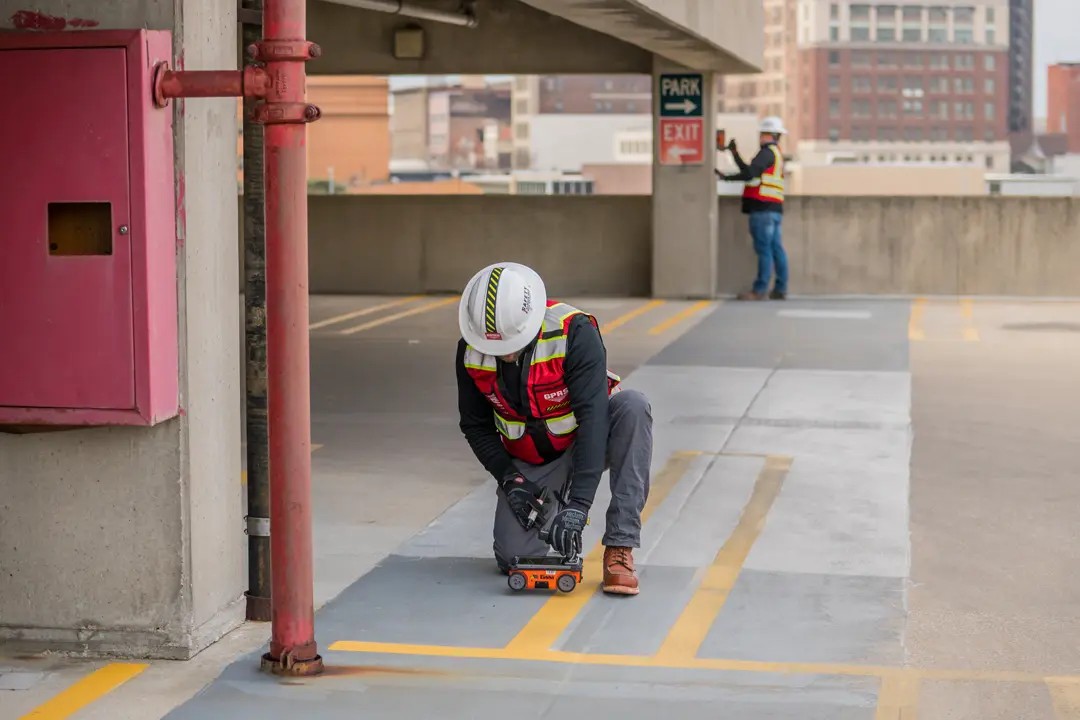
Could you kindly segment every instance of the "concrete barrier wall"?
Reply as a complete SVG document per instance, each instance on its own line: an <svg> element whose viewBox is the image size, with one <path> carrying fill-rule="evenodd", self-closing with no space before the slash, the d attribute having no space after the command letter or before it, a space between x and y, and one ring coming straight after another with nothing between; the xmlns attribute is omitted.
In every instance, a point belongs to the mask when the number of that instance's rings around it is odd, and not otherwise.
<svg viewBox="0 0 1080 720"><path fill-rule="evenodd" d="M310 287L312 293L384 293L459 292L472 274L488 263L509 260L527 263L543 275L551 293L585 295L648 295L651 281L651 206L648 198L609 196L554 197L519 196L311 196L309 210L310 244Z"/></svg>
<svg viewBox="0 0 1080 720"><path fill-rule="evenodd" d="M539 197L535 196L475 196L314 196L310 197L311 285L312 293L406 293L459 291L472 272L488 263L509 258L531 264L546 277L553 294L648 296L651 283L651 196ZM792 294L947 294L1080 295L1080 198L832 198L795 196L786 205L784 234L791 265ZM723 295L746 289L753 278L756 261L738 198L720 198L719 288Z"/></svg>
<svg viewBox="0 0 1080 720"><path fill-rule="evenodd" d="M784 238L791 265L791 292L795 294L960 294L983 295L1080 295L1080 198L932 197L904 198L832 198L795 196L786 203ZM738 214L738 201L721 199L720 286L726 293L748 288L757 266L745 218Z"/></svg>

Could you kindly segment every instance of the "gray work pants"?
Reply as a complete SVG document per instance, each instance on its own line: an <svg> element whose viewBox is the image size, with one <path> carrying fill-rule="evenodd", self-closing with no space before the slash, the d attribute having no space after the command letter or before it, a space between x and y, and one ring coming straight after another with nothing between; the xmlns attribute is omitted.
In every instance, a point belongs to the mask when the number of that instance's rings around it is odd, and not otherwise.
<svg viewBox="0 0 1080 720"><path fill-rule="evenodd" d="M649 494L652 451L652 422L651 407L645 395L638 390L622 389L609 398L610 421L606 465L610 472L611 499L606 514L606 526L603 541L604 546L640 548L641 514ZM493 532L494 540L493 549L497 563L504 571L515 556L546 555L551 547L539 537L536 529L526 530L518 522L503 494L498 491ZM571 446L558 460L542 465L534 465L515 459L516 468L527 479L550 490L558 507L548 512L548 524L561 506L562 493L571 475L573 450Z"/></svg>

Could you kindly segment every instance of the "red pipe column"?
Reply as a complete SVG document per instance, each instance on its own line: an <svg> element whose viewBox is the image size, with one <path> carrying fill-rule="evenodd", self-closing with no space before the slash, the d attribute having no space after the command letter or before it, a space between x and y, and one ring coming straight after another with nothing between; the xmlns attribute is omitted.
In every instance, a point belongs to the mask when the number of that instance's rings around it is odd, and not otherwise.
<svg viewBox="0 0 1080 720"><path fill-rule="evenodd" d="M306 0L266 0L264 6L264 40L255 47L256 58L263 61L270 80L264 103L256 108L256 118L265 123L266 275L268 407L272 600L272 635L269 651L262 659L262 669L275 673L309 675L320 673L324 667L314 637L310 427L306 123L319 118L319 109L305 102L306 60L318 55L318 47L306 41Z"/></svg>

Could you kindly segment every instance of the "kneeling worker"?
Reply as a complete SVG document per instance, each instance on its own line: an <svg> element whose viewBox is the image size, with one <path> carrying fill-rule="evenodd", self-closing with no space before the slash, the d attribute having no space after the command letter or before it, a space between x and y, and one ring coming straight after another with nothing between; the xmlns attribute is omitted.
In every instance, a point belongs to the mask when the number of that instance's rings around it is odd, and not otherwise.
<svg viewBox="0 0 1080 720"><path fill-rule="evenodd" d="M606 512L602 588L609 593L634 595L639 592L632 551L640 546L641 513L647 500L652 449L652 409L643 393L620 386L620 378L607 370L606 351L594 317L576 308L547 298L543 281L533 270L515 262L492 264L475 274L464 289L459 307L460 339L456 359L461 431L478 460L495 479L499 487L493 527L495 560L504 573L515 556L546 555L548 543L559 554L568 557L582 552L582 535L603 471L610 467L611 500ZM553 497L546 514L550 534L546 543L528 520L534 501L547 488Z"/></svg>

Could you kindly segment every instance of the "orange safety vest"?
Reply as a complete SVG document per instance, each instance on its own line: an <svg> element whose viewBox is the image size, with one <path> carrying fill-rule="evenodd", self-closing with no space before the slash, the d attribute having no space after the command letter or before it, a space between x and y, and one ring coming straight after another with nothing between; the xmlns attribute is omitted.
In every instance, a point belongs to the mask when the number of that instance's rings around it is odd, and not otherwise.
<svg viewBox="0 0 1080 720"><path fill-rule="evenodd" d="M783 158L779 150L775 144L766 145L774 153L774 159L772 164L761 176L746 183L743 193L743 198L772 203L782 203L784 199Z"/></svg>
<svg viewBox="0 0 1080 720"><path fill-rule="evenodd" d="M595 327L600 328L595 317L569 305L550 300L546 304L545 317L535 346L522 358L529 363L526 384L526 407L523 412L511 406L500 386L496 356L483 354L471 346L466 346L464 360L466 370L493 409L494 420L504 446L512 456L532 464L542 464L553 459L550 452L537 445L550 445L550 449L559 455L570 446L576 436L577 421L570 408L569 391L565 381L565 359L568 343L568 329L573 316L584 314ZM608 396L619 390L620 376L608 371Z"/></svg>

